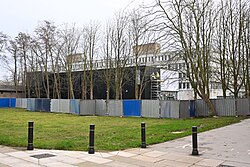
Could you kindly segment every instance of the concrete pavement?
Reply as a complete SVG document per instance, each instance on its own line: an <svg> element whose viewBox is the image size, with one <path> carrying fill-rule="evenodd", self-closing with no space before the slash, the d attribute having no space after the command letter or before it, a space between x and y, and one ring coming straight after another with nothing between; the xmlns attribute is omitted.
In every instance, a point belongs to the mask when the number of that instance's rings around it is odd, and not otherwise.
<svg viewBox="0 0 250 167"><path fill-rule="evenodd" d="M145 149L138 148L128 149L123 151L103 152L97 152L91 156L87 152L79 151L46 150L40 149L36 149L32 151L14 149L6 146L0 146L0 167L37 167L41 166L56 167L77 167L75 166L84 167L96 167L100 166L105 167L140 167L147 166L154 167L152 166L161 167L200 167L209 166L213 167L217 166L226 167L250 167L250 118L239 123L221 128L201 133L198 134L199 148L200 156L191 156L191 136L189 136L175 140L159 144L149 146Z"/></svg>

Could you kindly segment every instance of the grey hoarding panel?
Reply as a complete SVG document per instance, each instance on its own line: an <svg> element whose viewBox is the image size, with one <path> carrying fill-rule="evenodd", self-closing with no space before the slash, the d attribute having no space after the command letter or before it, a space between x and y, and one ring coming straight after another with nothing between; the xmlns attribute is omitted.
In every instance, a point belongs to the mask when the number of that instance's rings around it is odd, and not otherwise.
<svg viewBox="0 0 250 167"><path fill-rule="evenodd" d="M249 99L245 98L247 99L237 99L237 115L242 115L247 116L245 115L250 115L250 99L248 98Z"/></svg>
<svg viewBox="0 0 250 167"><path fill-rule="evenodd" d="M143 117L147 117L158 118L160 117L159 104L160 106L159 100L142 100L142 105L141 116Z"/></svg>
<svg viewBox="0 0 250 167"><path fill-rule="evenodd" d="M108 110L107 112L106 108L106 104L105 100L96 100L96 113L95 114L100 116L104 116L107 115Z"/></svg>
<svg viewBox="0 0 250 167"><path fill-rule="evenodd" d="M196 116L209 116L209 109L207 104L204 100L200 99L198 101L197 99L195 103L196 107Z"/></svg>
<svg viewBox="0 0 250 167"><path fill-rule="evenodd" d="M216 112L218 116L234 116L236 115L235 108L235 99L216 99L215 102L215 106Z"/></svg>
<svg viewBox="0 0 250 167"><path fill-rule="evenodd" d="M81 100L80 103L80 115L94 115L95 113L95 100Z"/></svg>
<svg viewBox="0 0 250 167"><path fill-rule="evenodd" d="M16 108L22 108L22 99L20 98L16 98Z"/></svg>
<svg viewBox="0 0 250 167"><path fill-rule="evenodd" d="M108 103L108 114L111 116L123 116L123 101L121 100L109 100Z"/></svg>
<svg viewBox="0 0 250 167"><path fill-rule="evenodd" d="M30 111L35 111L35 99L33 98L29 98L27 102L27 109Z"/></svg>
<svg viewBox="0 0 250 167"><path fill-rule="evenodd" d="M60 99L59 102L59 112L66 113L70 113L70 100L68 99Z"/></svg>
<svg viewBox="0 0 250 167"><path fill-rule="evenodd" d="M160 101L161 111L161 117L164 118L179 118L179 101Z"/></svg>
<svg viewBox="0 0 250 167"><path fill-rule="evenodd" d="M22 98L21 101L21 108L27 109L27 99L26 98Z"/></svg>
<svg viewBox="0 0 250 167"><path fill-rule="evenodd" d="M51 99L51 112L60 112L59 109L59 99Z"/></svg>
<svg viewBox="0 0 250 167"><path fill-rule="evenodd" d="M180 101L180 118L190 118L190 113L189 109L190 105L190 101Z"/></svg>

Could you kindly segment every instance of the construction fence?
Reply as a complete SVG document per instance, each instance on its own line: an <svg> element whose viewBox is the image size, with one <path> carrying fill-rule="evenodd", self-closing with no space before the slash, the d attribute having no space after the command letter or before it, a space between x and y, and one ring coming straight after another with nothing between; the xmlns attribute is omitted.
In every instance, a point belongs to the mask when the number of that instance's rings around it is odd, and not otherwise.
<svg viewBox="0 0 250 167"><path fill-rule="evenodd" d="M34 98L0 98L0 108L8 107L9 108L23 108L32 111L56 112L80 115L87 115L110 116L121 116L128 117L132 116L139 117L162 118L180 118L201 117L205 117L210 115L208 107L204 100L188 100L184 101L172 100L163 101L157 100L93 100L65 99L56 99ZM212 102L214 106L216 111L216 115L223 116L250 115L250 99L213 99Z"/></svg>

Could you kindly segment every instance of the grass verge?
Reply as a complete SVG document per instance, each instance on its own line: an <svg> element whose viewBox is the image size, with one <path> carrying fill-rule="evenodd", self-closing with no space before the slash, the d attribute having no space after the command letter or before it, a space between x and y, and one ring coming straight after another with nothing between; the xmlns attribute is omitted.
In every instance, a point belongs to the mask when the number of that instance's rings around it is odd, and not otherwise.
<svg viewBox="0 0 250 167"><path fill-rule="evenodd" d="M140 122L146 122L146 128L147 144L154 144L190 135L192 126L198 126L198 132L201 132L235 123L239 122L244 117L228 117L206 118L184 119L164 119L138 118L104 117L82 116L78 116L66 114L39 112L32 112L21 109L9 109L5 108L0 110L0 145L5 145L19 147L27 147L27 127L28 121L34 121L34 148L54 149L75 150L87 150L88 146L89 125L93 123L95 126L95 149L99 151L108 150L119 150L136 147L140 147ZM182 132L180 133L172 133L174 132Z"/></svg>

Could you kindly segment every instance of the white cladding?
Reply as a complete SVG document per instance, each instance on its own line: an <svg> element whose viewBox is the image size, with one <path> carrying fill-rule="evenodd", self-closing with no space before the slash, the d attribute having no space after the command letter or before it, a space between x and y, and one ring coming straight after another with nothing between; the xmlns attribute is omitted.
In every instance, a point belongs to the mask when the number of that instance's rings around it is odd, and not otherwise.
<svg viewBox="0 0 250 167"><path fill-rule="evenodd" d="M175 71L162 69L160 71L160 78L162 82L161 83L161 91L179 91L179 80L178 75L179 75L178 71Z"/></svg>

